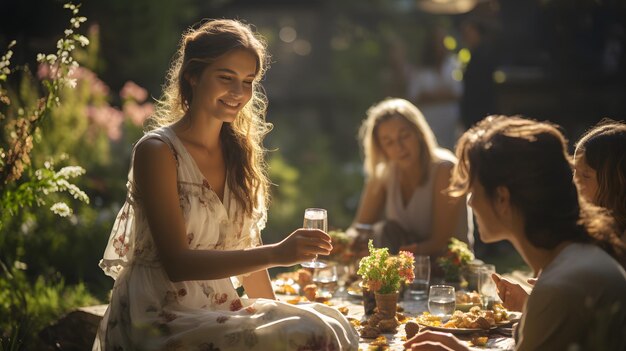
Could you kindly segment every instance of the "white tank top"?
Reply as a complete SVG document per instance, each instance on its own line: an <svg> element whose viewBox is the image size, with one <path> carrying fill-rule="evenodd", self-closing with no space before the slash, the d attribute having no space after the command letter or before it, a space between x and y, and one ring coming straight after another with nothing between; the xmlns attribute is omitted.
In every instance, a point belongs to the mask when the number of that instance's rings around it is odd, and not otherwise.
<svg viewBox="0 0 626 351"><path fill-rule="evenodd" d="M440 165L447 164L456 164L456 159L452 154L444 149L436 149L436 155L440 158L430 163L429 175L426 183L416 188L406 204L406 207L403 203L397 168L394 164L390 165L384 175L386 188L385 215L386 219L395 221L407 231L415 234L417 243L429 239L432 234L433 202L433 185L437 170ZM473 226L471 210L467 205L457 214L450 214L450 220L454 220L458 223L452 236L471 245L473 242ZM465 202L465 196L462 200Z"/></svg>

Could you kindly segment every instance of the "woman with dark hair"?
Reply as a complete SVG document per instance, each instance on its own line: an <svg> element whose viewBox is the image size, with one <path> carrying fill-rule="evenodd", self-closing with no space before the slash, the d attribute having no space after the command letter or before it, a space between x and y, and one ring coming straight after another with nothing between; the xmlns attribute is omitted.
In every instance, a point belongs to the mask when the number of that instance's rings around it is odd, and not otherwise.
<svg viewBox="0 0 626 351"><path fill-rule="evenodd" d="M622 241L626 242L626 126L624 122L605 119L582 136L576 145L574 160L575 164L575 177L580 189L581 194L586 200L609 210L617 222Z"/></svg>
<svg viewBox="0 0 626 351"><path fill-rule="evenodd" d="M331 252L330 237L322 231L298 229L276 244L263 246L260 232L265 226L268 197L268 184L262 139L272 126L265 122L266 99L259 82L266 70L268 61L265 42L249 26L235 20L210 20L183 34L177 55L168 74L163 96L153 117L154 128L136 143L128 179L128 196L117 217L100 267L115 280L110 304L100 326L93 350L269 350L318 349L349 350L358 348L358 336L345 317L336 310L321 304L296 306L276 301L267 272L268 267L293 265ZM244 286L248 298L240 298L233 284Z"/></svg>
<svg viewBox="0 0 626 351"><path fill-rule="evenodd" d="M504 240L509 240L535 273L542 272L524 308L524 316L520 324L516 350L564 350L573 347L580 349L623 350L626 346L626 272L615 259L624 262L624 247L621 242L615 241L614 220L602 210L579 200L565 138L554 125L516 117L492 116L481 121L462 136L457 147L458 164L455 168L449 192L453 197L470 193L469 203L475 213L482 240L489 243ZM406 342L406 346L416 350L424 349L433 350L467 350L466 346L448 333L424 332ZM608 252L595 245L600 243Z"/></svg>

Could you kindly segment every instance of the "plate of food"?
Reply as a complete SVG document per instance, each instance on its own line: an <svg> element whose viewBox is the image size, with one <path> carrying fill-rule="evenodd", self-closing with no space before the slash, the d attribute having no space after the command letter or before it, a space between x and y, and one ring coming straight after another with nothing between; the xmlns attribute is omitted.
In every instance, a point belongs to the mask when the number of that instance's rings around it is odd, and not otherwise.
<svg viewBox="0 0 626 351"><path fill-rule="evenodd" d="M425 312L416 318L416 322L422 326L432 330L448 332L456 334L467 334L471 333L484 332L497 328L497 327L493 311L487 310L480 310L480 307L472 307L469 312L464 312L457 310L453 313L449 320L444 322L443 317L433 315L428 312Z"/></svg>
<svg viewBox="0 0 626 351"><path fill-rule="evenodd" d="M357 280L352 283L348 286L346 290L349 296L361 299L363 296L361 283L363 282L361 280Z"/></svg>

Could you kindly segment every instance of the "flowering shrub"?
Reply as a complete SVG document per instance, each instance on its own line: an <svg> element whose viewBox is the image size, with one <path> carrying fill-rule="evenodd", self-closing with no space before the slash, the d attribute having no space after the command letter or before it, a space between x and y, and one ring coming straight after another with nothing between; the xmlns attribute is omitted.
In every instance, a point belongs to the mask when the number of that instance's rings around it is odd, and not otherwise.
<svg viewBox="0 0 626 351"><path fill-rule="evenodd" d="M371 239L368 244L369 255L360 260L358 274L360 275L370 291L385 294L397 292L400 288L402 282L411 283L414 278L414 257L412 253L405 251L400 251L399 255L395 256L389 254L388 248L374 248Z"/></svg>
<svg viewBox="0 0 626 351"><path fill-rule="evenodd" d="M86 47L90 41L82 35L75 32L87 18L78 15L80 5L68 3L64 6L71 11L70 27L64 31L64 36L57 41L56 47L57 51L53 54L37 54L37 61L48 68L47 79L42 80L44 95L33 98L24 96L23 92L31 90L23 86L16 90L8 86L10 75L18 70L11 67L12 49L16 42L11 42L6 53L0 59L0 230L2 230L8 217L16 214L18 209L28 207L34 204L40 205L45 204L45 197L51 193L68 190L75 199L88 202L89 198L75 185L68 183L69 179L83 174L84 170L79 167L71 168L76 171L63 170L58 173L53 170L51 161L47 163L45 168L37 170L34 177L24 177L32 168L32 153L34 142L41 138L41 123L50 114L52 109L60 106L60 94L63 88L75 89L77 80L71 76L80 66L72 55L77 46ZM65 202L58 202L50 208L55 213L62 216L69 215L70 208ZM28 72L27 68L20 71Z"/></svg>
<svg viewBox="0 0 626 351"><path fill-rule="evenodd" d="M461 269L474 259L474 255L465 242L463 242L455 238L451 238L448 247L447 253L443 256L438 258L437 262L443 270L446 280L452 282L460 281L461 275Z"/></svg>

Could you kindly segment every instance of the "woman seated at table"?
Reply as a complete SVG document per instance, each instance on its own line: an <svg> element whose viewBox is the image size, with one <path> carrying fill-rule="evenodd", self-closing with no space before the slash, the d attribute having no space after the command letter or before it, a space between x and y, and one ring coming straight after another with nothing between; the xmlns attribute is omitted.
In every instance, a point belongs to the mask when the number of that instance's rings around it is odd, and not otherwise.
<svg viewBox="0 0 626 351"><path fill-rule="evenodd" d="M590 130L577 142L574 160L575 164L575 177L579 187L581 195L587 200L599 206L609 209L617 222L622 241L626 243L626 124L620 121L604 120Z"/></svg>
<svg viewBox="0 0 626 351"><path fill-rule="evenodd" d="M626 149L626 123L606 119L584 134L576 144L574 160L575 169L574 176L581 195L587 200L598 206L607 208L615 219L618 227L618 236L621 232L621 240L626 243L626 153L622 151ZM514 282L496 277L497 282L501 295L507 295L506 309L521 311L529 293L520 285Z"/></svg>
<svg viewBox="0 0 626 351"><path fill-rule="evenodd" d="M515 117L499 117L486 118L464 134L457 145L457 155L460 160L453 173L449 194L454 196L471 194L469 202L476 216L482 240L489 243L504 240L509 240L535 272L542 272L524 308L524 316L520 324L516 350L565 350L573 347L580 349L623 350L626 345L626 273L614 257L623 260L625 247L619 240L615 241L614 221L604 210L579 200L577 188L572 180L573 173L565 139L554 125ZM430 332L424 332L406 342L406 346L416 350L429 346L428 350L468 350L466 346L450 334ZM609 252L598 247L598 243Z"/></svg>
<svg viewBox="0 0 626 351"><path fill-rule="evenodd" d="M389 98L368 109L367 116L361 127L360 136L365 157L364 166L367 178L357 214L354 227L358 230L361 238L365 237L363 228L372 227L374 231L375 245L379 247L388 247L392 253L396 253L401 249L420 254L435 256L442 254L446 249L448 241L452 236L469 243L473 241L471 218L464 198L451 198L442 192L448 187L451 172L456 162L454 155L449 151L439 147L433 133L418 108L406 100ZM356 240L361 243L367 240Z"/></svg>

